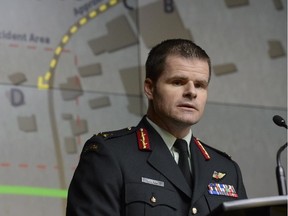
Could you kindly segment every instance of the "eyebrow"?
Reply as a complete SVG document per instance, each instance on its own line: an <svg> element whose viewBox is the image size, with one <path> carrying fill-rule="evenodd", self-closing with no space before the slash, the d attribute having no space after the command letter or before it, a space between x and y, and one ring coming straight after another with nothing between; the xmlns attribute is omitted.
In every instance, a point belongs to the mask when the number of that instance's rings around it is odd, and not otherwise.
<svg viewBox="0 0 288 216"><path fill-rule="evenodd" d="M173 80L177 79L182 80L186 80L190 79L186 76L184 76L174 75L176 76L168 77L168 80Z"/></svg>
<svg viewBox="0 0 288 216"><path fill-rule="evenodd" d="M205 80L196 80L195 82L200 84L206 87L209 85L209 81Z"/></svg>
<svg viewBox="0 0 288 216"><path fill-rule="evenodd" d="M175 76L169 77L167 79L168 81L180 79L178 80L188 80L190 79L186 76L182 76L176 75ZM209 81L209 78L208 80L204 79L200 79L202 78L195 80L195 82L207 83L208 85Z"/></svg>

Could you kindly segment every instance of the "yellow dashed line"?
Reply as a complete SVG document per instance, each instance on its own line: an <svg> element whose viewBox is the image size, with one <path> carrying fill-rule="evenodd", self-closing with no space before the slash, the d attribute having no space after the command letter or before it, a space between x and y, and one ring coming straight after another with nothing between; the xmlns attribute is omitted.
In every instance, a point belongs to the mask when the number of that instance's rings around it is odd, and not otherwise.
<svg viewBox="0 0 288 216"><path fill-rule="evenodd" d="M50 63L50 68L54 68L56 66L57 60L56 59L52 59Z"/></svg>
<svg viewBox="0 0 288 216"><path fill-rule="evenodd" d="M60 43L54 51L55 55L51 61L50 62L50 71L46 72L45 76L41 77L43 76L38 77L38 88L41 89L49 89L49 85L48 83L51 78L56 67L58 62L58 59L63 49L70 39L70 37L76 33L80 27L85 25L91 19L95 18L98 14L98 12L103 12L107 10L108 8L113 6L120 2L122 2L118 0L110 0L109 3L100 5L97 12L97 9L90 12L89 12L88 16L86 15L78 20L69 30L69 32L63 36L61 40L62 44Z"/></svg>
<svg viewBox="0 0 288 216"><path fill-rule="evenodd" d="M47 71L45 75L45 78L43 78L47 81L50 80L51 76L52 75L50 71Z"/></svg>
<svg viewBox="0 0 288 216"><path fill-rule="evenodd" d="M69 40L69 36L67 35L65 35L62 39L62 43L66 44Z"/></svg>
<svg viewBox="0 0 288 216"><path fill-rule="evenodd" d="M80 19L79 24L82 25L86 24L87 22L87 18L83 17L85 18Z"/></svg>
<svg viewBox="0 0 288 216"><path fill-rule="evenodd" d="M102 13L104 11L107 10L107 5L104 4L100 6L99 9Z"/></svg>
<svg viewBox="0 0 288 216"><path fill-rule="evenodd" d="M111 0L110 2L109 0L109 5L112 6L116 4L117 2L117 0Z"/></svg>
<svg viewBox="0 0 288 216"><path fill-rule="evenodd" d="M61 55L60 54L62 51L62 47L58 46L55 51L56 56L57 55Z"/></svg>
<svg viewBox="0 0 288 216"><path fill-rule="evenodd" d="M72 26L70 30L70 33L75 34L73 33L77 32L78 29L77 26Z"/></svg>
<svg viewBox="0 0 288 216"><path fill-rule="evenodd" d="M39 77L38 78L38 88L41 89L48 89L49 87L49 85L44 83L43 81L43 77L41 76Z"/></svg>
<svg viewBox="0 0 288 216"><path fill-rule="evenodd" d="M89 13L89 17L92 18L94 18L97 14L97 12L95 11L93 11Z"/></svg>

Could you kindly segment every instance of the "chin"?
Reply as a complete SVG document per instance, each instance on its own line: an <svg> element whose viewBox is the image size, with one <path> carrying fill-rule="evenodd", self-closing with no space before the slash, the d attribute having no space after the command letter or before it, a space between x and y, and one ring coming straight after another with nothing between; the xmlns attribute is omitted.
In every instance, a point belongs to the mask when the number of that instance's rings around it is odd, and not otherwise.
<svg viewBox="0 0 288 216"><path fill-rule="evenodd" d="M181 120L184 122L188 123L189 124L196 124L200 119L201 118L192 114L188 114L187 116L182 116Z"/></svg>
<svg viewBox="0 0 288 216"><path fill-rule="evenodd" d="M188 121L184 123L186 123L186 124L191 126L199 122L197 121Z"/></svg>
<svg viewBox="0 0 288 216"><path fill-rule="evenodd" d="M186 125L187 126L191 126L197 123L198 123L199 119L191 119L185 118L187 119L178 119L179 123L180 121L181 123Z"/></svg>

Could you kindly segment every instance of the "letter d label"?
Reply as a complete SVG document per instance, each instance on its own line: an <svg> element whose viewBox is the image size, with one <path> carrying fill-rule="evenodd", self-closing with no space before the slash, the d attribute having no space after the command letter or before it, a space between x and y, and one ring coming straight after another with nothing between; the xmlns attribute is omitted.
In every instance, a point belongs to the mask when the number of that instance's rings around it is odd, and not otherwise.
<svg viewBox="0 0 288 216"><path fill-rule="evenodd" d="M10 98L12 106L19 106L24 104L24 95L22 91L18 89L11 89L10 96Z"/></svg>

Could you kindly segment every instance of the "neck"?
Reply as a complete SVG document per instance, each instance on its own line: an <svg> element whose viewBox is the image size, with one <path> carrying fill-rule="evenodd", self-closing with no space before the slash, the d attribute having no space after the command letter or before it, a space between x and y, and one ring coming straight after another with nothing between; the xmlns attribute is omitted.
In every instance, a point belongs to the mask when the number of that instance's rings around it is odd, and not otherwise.
<svg viewBox="0 0 288 216"><path fill-rule="evenodd" d="M188 135L191 129L191 126L186 126L188 125L183 126L183 124L179 124L181 123L175 121L174 123L168 123L164 121L163 121L159 118L154 117L156 116L150 115L147 112L147 116L149 119L150 120L159 127L166 131L172 135L177 138L183 138Z"/></svg>

